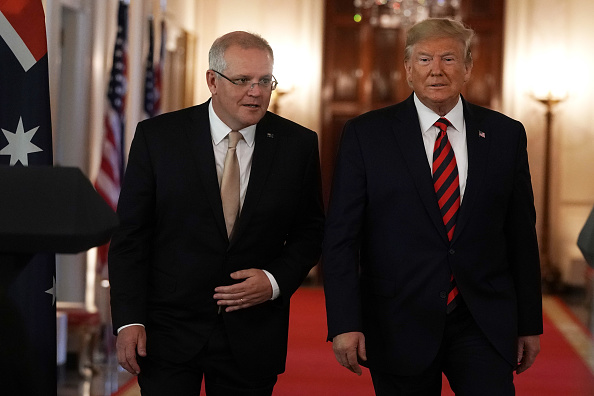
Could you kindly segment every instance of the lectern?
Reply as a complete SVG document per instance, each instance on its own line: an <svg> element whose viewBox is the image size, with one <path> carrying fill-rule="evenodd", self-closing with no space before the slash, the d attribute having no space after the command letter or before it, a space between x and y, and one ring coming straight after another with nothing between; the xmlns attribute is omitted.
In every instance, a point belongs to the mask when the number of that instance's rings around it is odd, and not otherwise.
<svg viewBox="0 0 594 396"><path fill-rule="evenodd" d="M30 396L50 396L56 394L56 321L55 298L55 253L77 253L108 242L118 222L116 215L108 204L97 193L90 182L78 168L64 167L16 167L0 166L0 319L0 370L2 379L2 394Z"/></svg>

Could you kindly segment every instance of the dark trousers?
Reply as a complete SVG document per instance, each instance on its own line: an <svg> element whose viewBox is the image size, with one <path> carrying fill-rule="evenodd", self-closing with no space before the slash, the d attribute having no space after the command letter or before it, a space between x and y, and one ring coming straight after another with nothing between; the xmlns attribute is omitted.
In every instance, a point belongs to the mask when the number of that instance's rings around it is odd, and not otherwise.
<svg viewBox="0 0 594 396"><path fill-rule="evenodd" d="M220 320L206 345L196 357L185 363L173 363L154 358L149 355L145 358L140 358L139 363L141 370L138 379L142 396L161 396L165 395L186 396L199 396L203 377L207 396L271 396L275 384L277 380L277 376L268 377L263 379L254 379L244 374L240 366L233 356L222 321ZM258 357L254 356L255 362Z"/></svg>
<svg viewBox="0 0 594 396"><path fill-rule="evenodd" d="M446 376L452 389L457 396L515 396L515 388L513 382L513 368L494 348L484 335L472 317L463 301L447 318L445 331L442 345L435 360L428 369L418 375L410 376L400 376L375 370L371 371L372 379L375 390L377 396L437 396L441 395L442 371Z"/></svg>

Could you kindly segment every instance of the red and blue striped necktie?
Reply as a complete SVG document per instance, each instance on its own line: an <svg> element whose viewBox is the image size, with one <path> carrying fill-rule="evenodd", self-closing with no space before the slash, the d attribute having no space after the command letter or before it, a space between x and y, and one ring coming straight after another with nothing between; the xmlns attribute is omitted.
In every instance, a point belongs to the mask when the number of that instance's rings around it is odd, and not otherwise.
<svg viewBox="0 0 594 396"><path fill-rule="evenodd" d="M442 217L447 232L448 240L452 240L456 224L457 213L460 206L460 200L459 177L455 156L447 135L447 127L452 124L445 118L440 118L434 125L438 127L440 131L435 142L433 156L433 183ZM448 297L447 313L451 312L456 306L456 298L459 294L453 274L450 280L450 289Z"/></svg>

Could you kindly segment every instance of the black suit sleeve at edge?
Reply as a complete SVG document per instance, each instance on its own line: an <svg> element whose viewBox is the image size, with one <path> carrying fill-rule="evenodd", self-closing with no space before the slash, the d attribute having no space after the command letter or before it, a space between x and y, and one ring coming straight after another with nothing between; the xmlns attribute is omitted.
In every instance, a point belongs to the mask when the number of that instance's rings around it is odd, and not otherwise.
<svg viewBox="0 0 594 396"><path fill-rule="evenodd" d="M536 215L534 205L534 199L529 168L527 149L527 140L525 130L521 126L521 133L517 149L517 162L513 194L507 214L506 225L506 230L508 249L508 259L516 287L518 306L518 335L531 335L542 334L543 330L542 317L541 280L537 240L535 229Z"/></svg>
<svg viewBox="0 0 594 396"><path fill-rule="evenodd" d="M307 162L307 167L300 192L300 204L295 217L295 223L291 232L287 237L287 241L282 254L270 267L270 271L278 283L282 298L293 294L301 284L311 269L317 262L321 253L321 242L323 238L324 211L322 193L321 175L317 133L309 135L311 139L309 158Z"/></svg>
<svg viewBox="0 0 594 396"><path fill-rule="evenodd" d="M149 263L149 255L150 248L147 244L153 231L155 206L153 173L143 130L143 123L138 124L130 151L128 164L119 200L117 213L120 219L120 226L112 237L109 254L109 275L111 287L112 313L115 334L120 326L132 323L146 323L146 306ZM134 284L129 283L131 279L135 279Z"/></svg>
<svg viewBox="0 0 594 396"><path fill-rule="evenodd" d="M359 285L359 269L358 254L360 243L360 235L365 208L366 185L364 163L356 133L354 122L349 121L345 126L341 140L334 175L328 215L326 224L322 266L324 275L324 287L326 294L326 300L328 331L328 340L339 334L356 331L362 331L360 294Z"/></svg>

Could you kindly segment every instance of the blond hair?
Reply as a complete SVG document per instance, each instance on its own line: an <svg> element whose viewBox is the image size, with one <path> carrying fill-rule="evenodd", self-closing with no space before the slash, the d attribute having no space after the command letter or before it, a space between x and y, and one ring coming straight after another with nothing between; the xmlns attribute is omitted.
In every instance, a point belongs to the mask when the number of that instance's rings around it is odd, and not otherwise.
<svg viewBox="0 0 594 396"><path fill-rule="evenodd" d="M432 38L440 38L447 37L457 39L464 45L465 63L468 65L472 64L471 44L475 33L472 29L468 28L459 21L447 18L429 18L416 24L408 31L406 39L404 54L404 60L407 61L411 58L413 50L413 46L417 43L424 40Z"/></svg>

